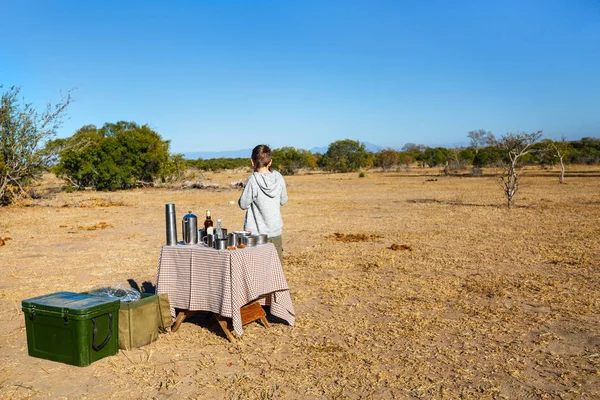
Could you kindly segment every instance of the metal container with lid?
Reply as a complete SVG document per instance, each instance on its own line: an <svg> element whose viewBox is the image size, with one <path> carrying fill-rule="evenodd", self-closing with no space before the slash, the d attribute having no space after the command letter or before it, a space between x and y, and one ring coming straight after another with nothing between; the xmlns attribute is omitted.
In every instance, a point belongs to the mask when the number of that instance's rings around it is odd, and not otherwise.
<svg viewBox="0 0 600 400"><path fill-rule="evenodd" d="M198 244L198 238L197 217L191 211L187 211L189 212L183 218L182 223L182 227L183 241L185 245L191 245Z"/></svg>

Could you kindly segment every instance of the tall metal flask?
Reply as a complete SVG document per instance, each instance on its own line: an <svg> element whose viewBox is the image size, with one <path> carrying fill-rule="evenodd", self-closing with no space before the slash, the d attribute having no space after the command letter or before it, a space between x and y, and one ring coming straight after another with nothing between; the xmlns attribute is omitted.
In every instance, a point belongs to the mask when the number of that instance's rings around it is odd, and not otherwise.
<svg viewBox="0 0 600 400"><path fill-rule="evenodd" d="M172 202L165 205L166 219L166 245L172 246L177 244L177 236L176 219L175 206Z"/></svg>
<svg viewBox="0 0 600 400"><path fill-rule="evenodd" d="M189 245L198 244L198 237L197 218L190 210L183 218L182 222L182 226L183 240L184 244Z"/></svg>

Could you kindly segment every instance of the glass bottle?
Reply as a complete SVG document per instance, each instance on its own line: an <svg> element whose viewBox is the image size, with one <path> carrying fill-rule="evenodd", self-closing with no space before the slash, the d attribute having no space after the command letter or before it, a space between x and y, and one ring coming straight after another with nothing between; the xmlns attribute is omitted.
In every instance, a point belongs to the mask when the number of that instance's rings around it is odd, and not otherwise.
<svg viewBox="0 0 600 400"><path fill-rule="evenodd" d="M209 209L207 209L206 212L206 218L204 222L204 225L205 231L207 235L212 234L214 233L213 222L213 221L211 218L211 213Z"/></svg>
<svg viewBox="0 0 600 400"><path fill-rule="evenodd" d="M222 223L221 219L217 219L217 224L215 234L216 238L221 239L223 239Z"/></svg>

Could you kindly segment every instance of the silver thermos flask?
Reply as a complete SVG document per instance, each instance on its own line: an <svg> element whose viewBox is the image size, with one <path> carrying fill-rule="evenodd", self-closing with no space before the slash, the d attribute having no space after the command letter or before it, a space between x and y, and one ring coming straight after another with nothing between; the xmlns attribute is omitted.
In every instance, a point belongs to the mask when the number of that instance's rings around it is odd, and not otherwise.
<svg viewBox="0 0 600 400"><path fill-rule="evenodd" d="M183 217L182 223L183 237L183 241L185 245L191 245L198 244L198 238L197 217L189 210L188 214Z"/></svg>
<svg viewBox="0 0 600 400"><path fill-rule="evenodd" d="M172 203L168 203L166 206L166 245L172 246L177 244L177 235L176 220L175 205Z"/></svg>

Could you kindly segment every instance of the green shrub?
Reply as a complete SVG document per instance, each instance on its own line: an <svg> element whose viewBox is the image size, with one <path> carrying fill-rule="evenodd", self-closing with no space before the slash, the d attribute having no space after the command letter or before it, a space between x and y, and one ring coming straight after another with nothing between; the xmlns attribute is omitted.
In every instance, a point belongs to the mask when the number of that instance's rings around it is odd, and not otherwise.
<svg viewBox="0 0 600 400"><path fill-rule="evenodd" d="M87 125L78 130L72 137L67 140L59 154L60 159L54 170L56 175L67 179L76 187L86 187L102 190L109 190L126 189L151 184L156 180L175 173L185 166L179 155L172 156L169 152L169 141L163 141L159 134L146 125L140 126L135 123L122 121L115 124L107 123L99 130L93 125Z"/></svg>

